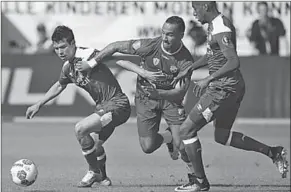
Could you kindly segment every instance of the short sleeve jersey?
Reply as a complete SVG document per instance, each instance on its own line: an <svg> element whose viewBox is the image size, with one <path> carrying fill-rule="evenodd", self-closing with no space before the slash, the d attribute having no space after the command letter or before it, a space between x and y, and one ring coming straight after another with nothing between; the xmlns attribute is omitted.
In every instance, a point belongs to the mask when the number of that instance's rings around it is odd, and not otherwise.
<svg viewBox="0 0 291 192"><path fill-rule="evenodd" d="M97 104L101 103L101 102L110 100L113 97L119 94L123 94L120 86L118 82L110 70L107 66L101 63L96 67L89 73L84 72L80 72L76 70L75 65L78 60L89 60L93 58L98 51L96 49L88 48L77 47L76 54L75 52L75 57L72 62L67 61L64 63L59 79L59 84L64 85L71 83L73 83L87 91L96 103Z"/></svg>
<svg viewBox="0 0 291 192"><path fill-rule="evenodd" d="M227 59L223 53L224 49L230 48L234 48L236 51L236 35L235 28L229 19L224 16L220 14L210 23L208 28L207 45L207 51L206 55L208 64L209 72L211 74L217 71L221 68L227 63ZM219 81L223 81L226 88L227 87L237 84L239 81L243 81L241 73L238 68L237 70L228 74L224 77L220 78Z"/></svg>
<svg viewBox="0 0 291 192"><path fill-rule="evenodd" d="M162 71L164 76L164 78L158 81L150 82L158 89L162 89L166 90L173 89L175 88L170 84L177 75L179 71L184 69L188 66L192 64L193 60L192 56L186 47L182 43L178 50L174 53L169 53L163 48L162 43L162 37L156 37L158 38L146 39L132 40L130 44L129 50L131 50L131 54L138 55L142 58L141 67L147 70L155 72ZM150 86L149 82L139 76L137 80L137 89L142 90L142 86Z"/></svg>

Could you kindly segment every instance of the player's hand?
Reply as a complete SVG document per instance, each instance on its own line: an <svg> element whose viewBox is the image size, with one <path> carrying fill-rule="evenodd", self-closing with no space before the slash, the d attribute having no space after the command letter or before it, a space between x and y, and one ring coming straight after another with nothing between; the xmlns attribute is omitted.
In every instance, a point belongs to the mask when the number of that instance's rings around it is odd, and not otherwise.
<svg viewBox="0 0 291 192"><path fill-rule="evenodd" d="M33 118L39 110L40 109L40 105L36 104L34 105L33 105L29 107L28 108L26 112L26 118L29 119Z"/></svg>
<svg viewBox="0 0 291 192"><path fill-rule="evenodd" d="M182 79L183 79L191 73L192 73L192 70L190 65L189 67L188 67L185 69L179 72L177 76L175 77L171 83L173 86L174 88L178 82Z"/></svg>
<svg viewBox="0 0 291 192"><path fill-rule="evenodd" d="M211 80L209 77L207 77L205 78L200 80L195 83L193 91L194 92L196 97L200 97L202 94L202 93L204 90L209 84Z"/></svg>
<svg viewBox="0 0 291 192"><path fill-rule="evenodd" d="M142 86L142 87L146 94L150 99L159 99L162 97L160 97L158 92L154 87L150 86Z"/></svg>
<svg viewBox="0 0 291 192"><path fill-rule="evenodd" d="M91 70L91 68L87 61L81 60L82 61L78 61L76 64L76 69L81 72L83 71L87 71Z"/></svg>
<svg viewBox="0 0 291 192"><path fill-rule="evenodd" d="M150 82L161 81L161 80L165 80L166 76L164 75L162 71L154 72L149 71L147 70L143 70L143 74L140 74L141 76Z"/></svg>

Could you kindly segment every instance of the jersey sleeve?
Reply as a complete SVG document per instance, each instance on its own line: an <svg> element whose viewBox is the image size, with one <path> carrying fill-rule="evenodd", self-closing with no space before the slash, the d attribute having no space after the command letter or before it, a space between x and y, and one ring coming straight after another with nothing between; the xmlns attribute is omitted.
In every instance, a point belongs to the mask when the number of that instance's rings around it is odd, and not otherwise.
<svg viewBox="0 0 291 192"><path fill-rule="evenodd" d="M80 51L78 51L78 56L82 58L84 59L82 60L86 60L88 61L94 58L99 51L96 49L91 48L87 48L79 47Z"/></svg>
<svg viewBox="0 0 291 192"><path fill-rule="evenodd" d="M235 50L235 46L233 41L232 40L232 33L230 32L224 32L222 33L221 33L214 35L214 37L217 42L219 46L221 51L224 52L228 50L233 50L231 49Z"/></svg>
<svg viewBox="0 0 291 192"><path fill-rule="evenodd" d="M179 71L183 71L187 69L191 66L193 65L194 60L191 54L187 48L184 48L183 52L182 53L183 58L182 60L178 62L178 65ZM185 78L187 78L191 77L191 74L188 74L190 75Z"/></svg>
<svg viewBox="0 0 291 192"><path fill-rule="evenodd" d="M159 37L155 38L140 39L136 40L130 40L129 47L128 49L131 54L136 55L143 57L147 56L148 55L153 51L155 46L161 41L161 38Z"/></svg>
<svg viewBox="0 0 291 192"><path fill-rule="evenodd" d="M58 80L61 85L68 85L66 84L72 83L72 82L68 76L68 70L69 64L65 63L63 67L62 68L60 75L59 80Z"/></svg>

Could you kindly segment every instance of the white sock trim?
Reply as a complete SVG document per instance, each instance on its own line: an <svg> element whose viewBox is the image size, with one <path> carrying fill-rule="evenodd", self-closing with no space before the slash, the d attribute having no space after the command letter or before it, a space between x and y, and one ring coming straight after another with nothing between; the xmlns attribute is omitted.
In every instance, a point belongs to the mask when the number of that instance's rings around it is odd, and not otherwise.
<svg viewBox="0 0 291 192"><path fill-rule="evenodd" d="M198 136L192 138L191 139L183 140L183 143L186 144L191 144L199 140Z"/></svg>
<svg viewBox="0 0 291 192"><path fill-rule="evenodd" d="M96 150L96 145L94 144L93 148L87 151L82 151L82 153L85 157L85 155L89 155L90 154Z"/></svg>
<svg viewBox="0 0 291 192"><path fill-rule="evenodd" d="M98 162L99 161L105 158L106 156L105 151L102 155L97 157Z"/></svg>
<svg viewBox="0 0 291 192"><path fill-rule="evenodd" d="M225 145L226 146L230 146L231 141L232 137L232 132L231 130L227 141Z"/></svg>

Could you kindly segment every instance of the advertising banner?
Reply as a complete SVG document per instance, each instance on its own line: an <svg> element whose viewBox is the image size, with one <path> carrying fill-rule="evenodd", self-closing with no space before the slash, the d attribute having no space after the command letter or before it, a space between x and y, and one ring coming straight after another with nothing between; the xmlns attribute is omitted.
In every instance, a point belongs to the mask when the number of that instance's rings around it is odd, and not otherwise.
<svg viewBox="0 0 291 192"><path fill-rule="evenodd" d="M180 16L185 20L186 26L188 32L190 20L194 20L191 2L137 2L93 2L87 1L65 2L60 1L48 2L8 2L2 2L2 13L30 40L32 44L36 44L37 38L36 25L43 22L50 32L58 25L66 25L72 28L75 34L77 43L81 45L101 49L106 45L114 41L158 36L162 25L169 16L176 15ZM237 31L238 53L241 56L248 56L254 54L254 50L246 36L247 31L249 30L254 20L258 17L256 8L257 2L218 2L218 9L227 16L232 18ZM286 34L290 34L290 2L279 1L281 2L268 2L270 9L270 14L280 19L283 23L286 29ZM193 43L190 37L186 34L184 41L185 45L191 50ZM283 42L281 45L281 55L290 55L289 51ZM290 42L290 35L287 35L288 42Z"/></svg>

